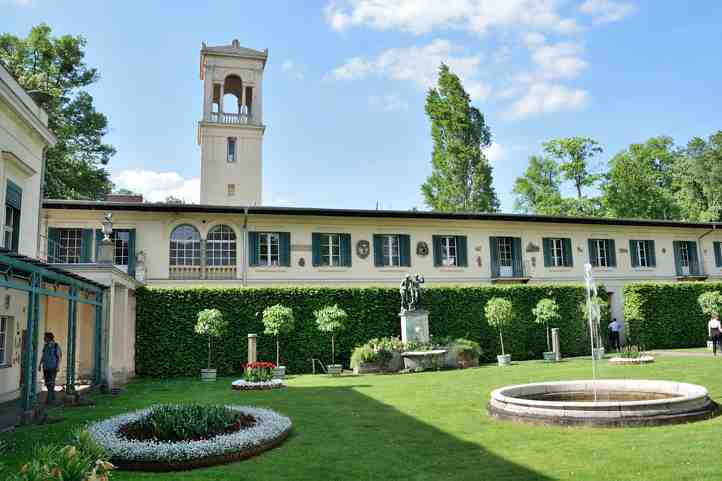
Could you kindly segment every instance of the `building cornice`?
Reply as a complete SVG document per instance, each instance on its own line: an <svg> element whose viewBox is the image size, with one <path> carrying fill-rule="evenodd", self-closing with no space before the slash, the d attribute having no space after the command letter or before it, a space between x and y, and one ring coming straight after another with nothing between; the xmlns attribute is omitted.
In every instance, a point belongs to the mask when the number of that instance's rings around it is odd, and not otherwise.
<svg viewBox="0 0 722 481"><path fill-rule="evenodd" d="M35 102L22 88L7 70L0 64L0 99L5 103L36 132L50 145L55 145L56 139L52 132L47 128L47 113L40 107Z"/></svg>

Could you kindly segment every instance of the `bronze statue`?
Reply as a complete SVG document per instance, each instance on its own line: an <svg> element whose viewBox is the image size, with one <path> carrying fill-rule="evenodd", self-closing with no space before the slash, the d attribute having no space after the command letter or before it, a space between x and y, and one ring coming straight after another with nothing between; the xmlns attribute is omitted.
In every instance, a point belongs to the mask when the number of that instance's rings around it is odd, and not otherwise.
<svg viewBox="0 0 722 481"><path fill-rule="evenodd" d="M422 285L425 281L422 275L417 272L414 276L407 274L401 282L399 290L401 299L401 312L414 311L421 307L422 289Z"/></svg>

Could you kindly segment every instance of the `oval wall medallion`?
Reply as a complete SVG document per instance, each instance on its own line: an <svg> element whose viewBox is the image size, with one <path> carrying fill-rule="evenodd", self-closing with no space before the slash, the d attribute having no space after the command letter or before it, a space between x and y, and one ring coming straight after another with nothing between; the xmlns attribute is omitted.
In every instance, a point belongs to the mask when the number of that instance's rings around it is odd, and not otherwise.
<svg viewBox="0 0 722 481"><path fill-rule="evenodd" d="M358 257L362 259L366 259L370 253L370 245L369 241L365 240L359 240L356 245L356 252Z"/></svg>
<svg viewBox="0 0 722 481"><path fill-rule="evenodd" d="M416 253L418 256L425 257L429 254L429 249L428 245L425 241L421 241L417 243L416 249Z"/></svg>

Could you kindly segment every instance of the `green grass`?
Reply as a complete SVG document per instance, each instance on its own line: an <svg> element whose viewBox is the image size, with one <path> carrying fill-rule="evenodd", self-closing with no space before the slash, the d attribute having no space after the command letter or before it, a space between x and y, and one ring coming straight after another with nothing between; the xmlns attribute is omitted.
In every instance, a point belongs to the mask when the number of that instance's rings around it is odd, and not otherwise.
<svg viewBox="0 0 722 481"><path fill-rule="evenodd" d="M30 458L34 444L61 441L79 424L157 403L184 402L251 404L271 407L293 418L294 432L285 444L258 457L230 465L187 472L165 474L115 472L114 480L275 480L312 481L323 480L581 480L610 481L645 480L694 481L722 479L722 464L717 453L722 433L722 417L694 424L664 427L617 429L562 428L519 425L492 420L484 411L490 390L503 385L548 380L590 378L591 361L577 359L554 365L533 361L519 363L507 368L486 366L476 369L401 375L331 378L323 376L301 376L289 380L287 389L261 392L232 392L228 378L211 385L194 380L136 380L121 396L97 395L95 407L55 410L54 414L66 418L61 422L43 426L26 427L0 436L10 447L6 461L16 465ZM722 358L660 357L655 364L644 366L600 366L600 377L668 379L704 384L716 400L722 403Z"/></svg>

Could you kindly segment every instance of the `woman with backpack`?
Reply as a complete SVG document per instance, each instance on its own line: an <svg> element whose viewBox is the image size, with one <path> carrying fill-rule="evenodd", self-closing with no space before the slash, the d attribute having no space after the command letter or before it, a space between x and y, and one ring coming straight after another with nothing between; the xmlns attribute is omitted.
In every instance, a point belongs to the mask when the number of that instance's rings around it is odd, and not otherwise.
<svg viewBox="0 0 722 481"><path fill-rule="evenodd" d="M54 334L50 332L46 332L44 336L44 342L45 342L39 368L43 372L45 384L48 392L46 402L48 404L55 400L55 382L60 363L62 352L59 345L54 341Z"/></svg>

